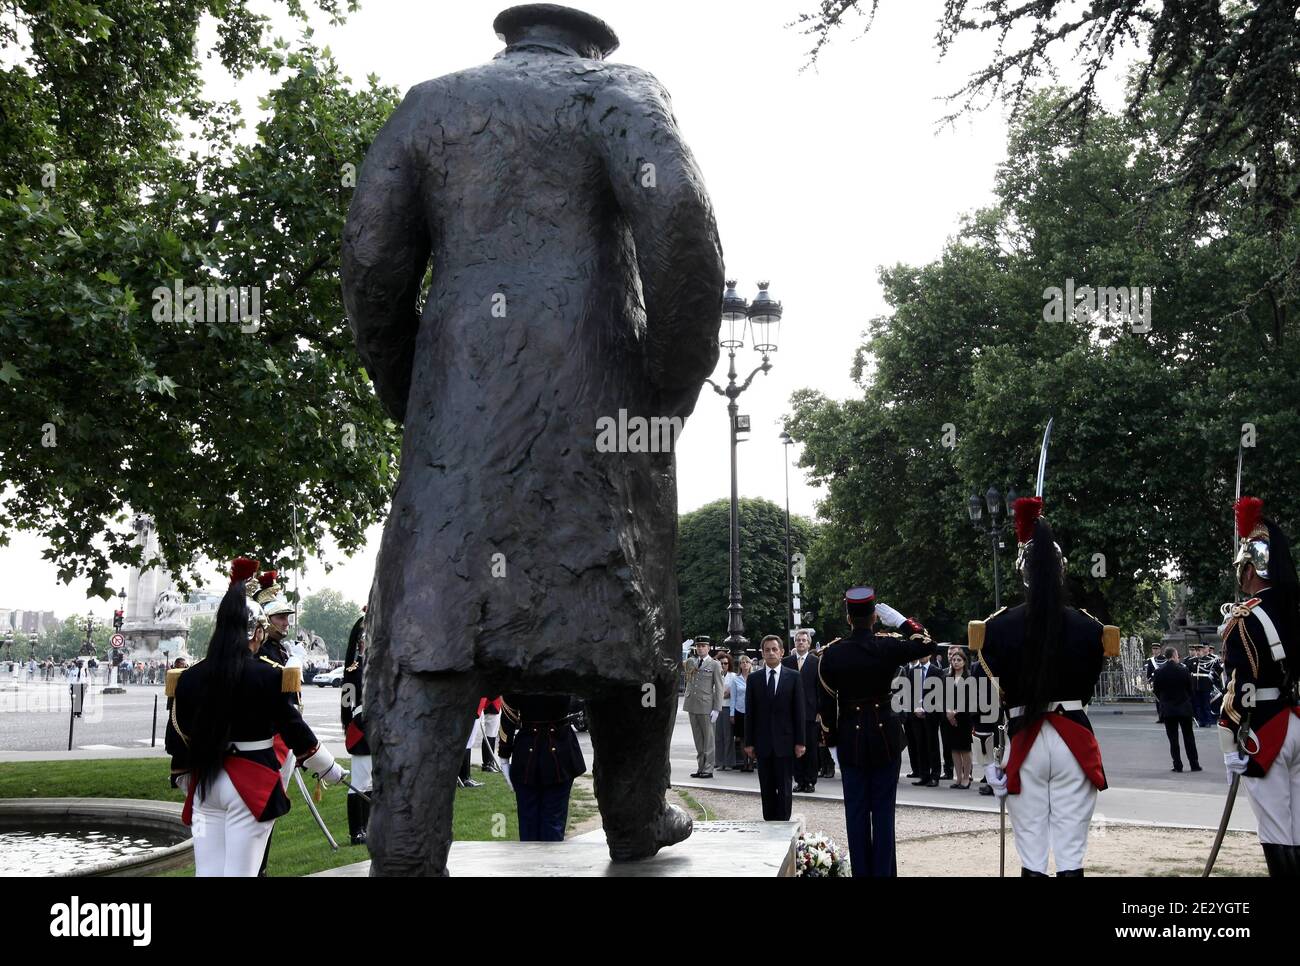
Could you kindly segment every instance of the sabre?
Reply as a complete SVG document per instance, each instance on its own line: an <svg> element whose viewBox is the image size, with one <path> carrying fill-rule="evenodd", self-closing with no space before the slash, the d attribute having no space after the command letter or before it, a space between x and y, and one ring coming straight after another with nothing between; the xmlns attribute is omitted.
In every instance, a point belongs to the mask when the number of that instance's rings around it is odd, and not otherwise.
<svg viewBox="0 0 1300 966"><path fill-rule="evenodd" d="M483 736L483 742L487 747L493 762L502 775L509 790L514 793L514 787L509 776L508 770L499 757L491 742L487 741L485 729L483 727L483 716L480 712L479 718L480 724L480 732Z"/></svg>
<svg viewBox="0 0 1300 966"><path fill-rule="evenodd" d="M1231 781L1224 809L1211 852L1208 858L1202 877L1210 876L1225 836L1240 782L1240 774L1234 772Z"/></svg>
<svg viewBox="0 0 1300 966"><path fill-rule="evenodd" d="M1228 793L1214 843L1202 877L1210 876L1229 824L1240 782L1240 773L1233 772ZM1235 566L1237 541L1237 535L1235 517L1235 507L1241 496L1242 485L1243 447L1239 439L1234 507L1232 527L1233 538L1231 558ZM1249 724L1249 713L1242 720L1238 730L1238 747L1240 751L1245 752L1244 744ZM1240 600L1240 587L1234 578L1234 604ZM1227 620L1229 608L1225 603L1222 616Z"/></svg>
<svg viewBox="0 0 1300 966"><path fill-rule="evenodd" d="M341 784L360 797L369 805L371 800L368 794L357 788L349 782L345 777L332 784Z"/></svg>
<svg viewBox="0 0 1300 966"><path fill-rule="evenodd" d="M1234 509L1233 518L1231 523L1232 529L1231 556L1230 572L1234 568L1237 551L1237 536L1235 518L1235 506L1241 498L1242 488L1243 446L1239 440L1235 494L1233 505ZM1240 588L1234 579L1234 603L1240 601Z"/></svg>
<svg viewBox="0 0 1300 966"><path fill-rule="evenodd" d="M1050 438L1055 417L1049 417L1049 421L1045 429L1040 450L1040 460L1036 480L1035 495L1040 498L1044 496L1045 476Z"/></svg>
<svg viewBox="0 0 1300 966"><path fill-rule="evenodd" d="M1005 877L1006 841L1006 796L999 796L999 877ZM1001 763L1005 746L1006 734L1005 725L999 720L994 747L998 763Z"/></svg>
<svg viewBox="0 0 1300 966"><path fill-rule="evenodd" d="M339 847L322 818L313 801L299 770L295 768L293 772L294 777L310 813L325 836L332 850L337 851Z"/></svg>

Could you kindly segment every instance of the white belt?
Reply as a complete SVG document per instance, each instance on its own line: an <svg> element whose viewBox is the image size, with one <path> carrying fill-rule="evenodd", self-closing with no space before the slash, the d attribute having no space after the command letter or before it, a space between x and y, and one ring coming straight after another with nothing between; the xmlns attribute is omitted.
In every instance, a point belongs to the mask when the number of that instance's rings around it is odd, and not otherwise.
<svg viewBox="0 0 1300 966"><path fill-rule="evenodd" d="M264 740L252 741L232 741L230 746L237 750L247 752L265 750L273 748L274 744L274 739L269 738Z"/></svg>
<svg viewBox="0 0 1300 966"><path fill-rule="evenodd" d="M1285 659L1285 650L1280 641L1280 637L1272 619L1261 607L1256 607L1250 612L1257 618L1264 629L1273 659L1278 662Z"/></svg>
<svg viewBox="0 0 1300 966"><path fill-rule="evenodd" d="M1084 704L1081 700L1051 701L1043 709L1044 713L1060 710L1065 711L1080 711L1084 709ZM1009 714L1011 718L1015 718L1025 715L1027 710L1025 706L1018 706L1011 709Z"/></svg>
<svg viewBox="0 0 1300 966"><path fill-rule="evenodd" d="M1257 701L1269 701L1281 699L1282 695L1281 690L1277 688L1257 688L1254 692L1254 699Z"/></svg>

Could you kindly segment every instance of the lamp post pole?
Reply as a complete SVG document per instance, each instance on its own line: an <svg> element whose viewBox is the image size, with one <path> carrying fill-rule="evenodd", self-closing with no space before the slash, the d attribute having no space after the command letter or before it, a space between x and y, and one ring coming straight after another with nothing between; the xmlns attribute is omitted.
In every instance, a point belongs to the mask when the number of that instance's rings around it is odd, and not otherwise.
<svg viewBox="0 0 1300 966"><path fill-rule="evenodd" d="M995 486L990 486L981 501L979 494L972 494L967 503L969 517L974 528L990 539L993 556L995 603L995 610L1001 609L1000 564L1000 553L1003 529L1011 522L1013 514L1013 505L1017 497L1015 490L1009 487L1004 497ZM988 509L989 521L987 529L980 525L985 505Z"/></svg>
<svg viewBox="0 0 1300 966"><path fill-rule="evenodd" d="M730 428L730 461L731 479L730 508L728 634L724 643L734 655L747 649L749 642L744 636L743 609L740 581L737 445L739 432L748 430L748 417L740 417L737 399L750 385L759 372L767 373L772 367L769 356L777 348L771 326L780 322L783 306L769 297L767 281L759 282L759 292L752 305L736 293L734 280L728 280L723 302L722 320L728 327L727 336L720 344L728 350L729 363L728 380L725 389L710 379L705 379L717 394L727 397ZM736 350L744 347L746 321L752 327L754 335L754 349L762 354L762 362L746 378L742 384L737 385Z"/></svg>
<svg viewBox="0 0 1300 966"><path fill-rule="evenodd" d="M787 650L793 649L793 642L792 571L789 490L789 447L794 442L787 431L783 431L780 435L785 451L784 457L785 467L785 567L786 603L786 630Z"/></svg>

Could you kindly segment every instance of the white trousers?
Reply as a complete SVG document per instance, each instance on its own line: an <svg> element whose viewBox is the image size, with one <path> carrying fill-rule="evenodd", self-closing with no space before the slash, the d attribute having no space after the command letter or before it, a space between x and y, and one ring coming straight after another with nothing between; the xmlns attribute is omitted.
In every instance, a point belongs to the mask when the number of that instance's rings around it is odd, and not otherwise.
<svg viewBox="0 0 1300 966"><path fill-rule="evenodd" d="M499 712L493 712L489 710L484 712L483 719L483 727L486 738L491 739L499 737L501 716Z"/></svg>
<svg viewBox="0 0 1300 966"><path fill-rule="evenodd" d="M1243 776L1242 782L1248 791L1252 808L1256 816L1260 842L1266 844L1300 846L1300 722L1293 713L1288 713L1287 733L1279 753L1263 778Z"/></svg>
<svg viewBox="0 0 1300 966"><path fill-rule="evenodd" d="M475 717L472 729L466 744L466 749L473 749L479 745L483 737L483 721L482 717Z"/></svg>
<svg viewBox="0 0 1300 966"><path fill-rule="evenodd" d="M372 755L352 755L350 762L350 776L349 781L352 786L361 791L367 793L371 792L372 776Z"/></svg>
<svg viewBox="0 0 1300 966"><path fill-rule="evenodd" d="M197 801L200 793L196 791L192 822L196 877L256 877L275 821L257 822L223 768L216 777L209 792L202 802Z"/></svg>
<svg viewBox="0 0 1300 966"><path fill-rule="evenodd" d="M1020 768L1021 793L1006 797L1008 813L1011 819L1016 847L1023 868L1039 873L1047 873L1049 854L1054 856L1057 871L1082 869L1087 846L1088 829L1096 803L1097 789L1088 778L1063 739L1048 719L1044 725Z"/></svg>

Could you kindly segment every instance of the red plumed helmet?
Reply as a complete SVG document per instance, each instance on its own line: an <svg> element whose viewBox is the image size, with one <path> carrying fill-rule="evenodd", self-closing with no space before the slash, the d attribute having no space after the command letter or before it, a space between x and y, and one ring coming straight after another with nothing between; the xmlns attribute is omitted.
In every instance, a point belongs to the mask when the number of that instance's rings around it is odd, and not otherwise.
<svg viewBox="0 0 1300 966"><path fill-rule="evenodd" d="M245 581L256 573L259 565L258 561L249 557L240 556L233 561L230 572L232 583Z"/></svg>
<svg viewBox="0 0 1300 966"><path fill-rule="evenodd" d="M268 570L258 575L258 581L261 587L265 589L275 582L278 577L278 571L274 570Z"/></svg>
<svg viewBox="0 0 1300 966"><path fill-rule="evenodd" d="M1234 506L1237 533L1240 538L1248 538L1260 526L1263 509L1263 500L1257 497L1246 496L1240 498Z"/></svg>
<svg viewBox="0 0 1300 966"><path fill-rule="evenodd" d="M1017 539L1020 544L1026 544L1032 540L1036 521L1040 518L1043 508L1043 502L1041 497L1022 497L1015 500L1013 505L1014 523Z"/></svg>

